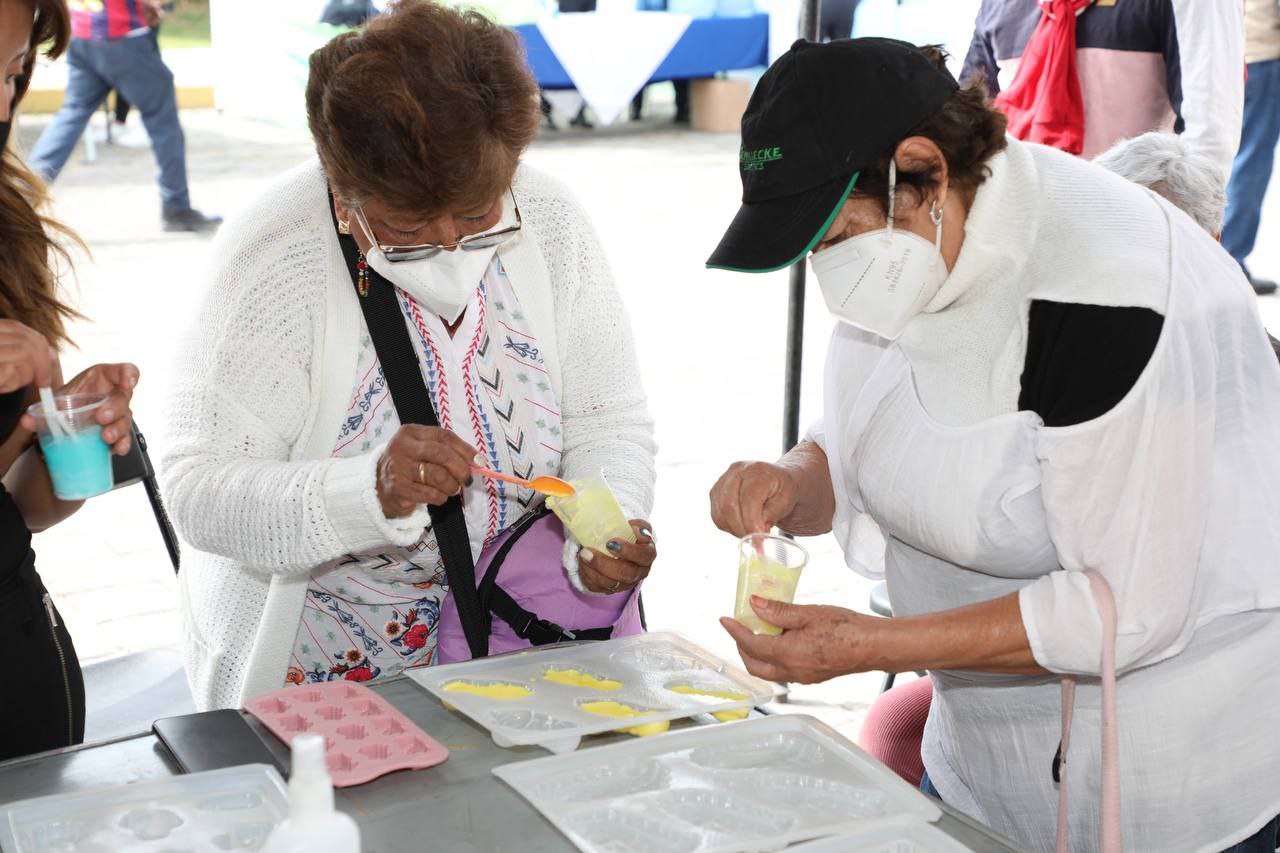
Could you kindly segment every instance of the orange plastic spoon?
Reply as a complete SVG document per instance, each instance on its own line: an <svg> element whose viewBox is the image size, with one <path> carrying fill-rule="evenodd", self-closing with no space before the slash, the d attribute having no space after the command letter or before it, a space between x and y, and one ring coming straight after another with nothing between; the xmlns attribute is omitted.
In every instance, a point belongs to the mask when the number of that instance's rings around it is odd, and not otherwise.
<svg viewBox="0 0 1280 853"><path fill-rule="evenodd" d="M487 478L504 481L528 488L543 494L563 498L573 497L575 490L568 482L556 477L545 475L536 477L531 480L527 480L485 468L473 466L469 469L474 473Z"/></svg>

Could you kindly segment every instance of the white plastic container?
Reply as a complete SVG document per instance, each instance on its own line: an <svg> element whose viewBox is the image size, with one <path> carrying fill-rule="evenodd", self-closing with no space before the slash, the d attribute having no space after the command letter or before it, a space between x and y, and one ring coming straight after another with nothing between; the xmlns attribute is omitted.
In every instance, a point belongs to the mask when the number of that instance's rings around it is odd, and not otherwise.
<svg viewBox="0 0 1280 853"><path fill-rule="evenodd" d="M276 770L263 764L244 766L26 800L0 806L0 848L7 853L61 853L74 850L78 853L113 853L117 851L181 851L185 853L222 853L229 850L257 850L287 814L287 803L284 784Z"/></svg>
<svg viewBox="0 0 1280 853"><path fill-rule="evenodd" d="M351 817L335 810L333 785L325 761L325 738L320 735L299 735L293 739L291 770L288 788L289 816L274 830L263 849L263 853L361 853L359 828Z"/></svg>
<svg viewBox="0 0 1280 853"><path fill-rule="evenodd" d="M674 733L498 767L493 772L526 799L584 853L731 853L779 850L793 842L850 832L868 832L906 820L918 823L936 821L942 813L933 802L832 729L809 716L787 714L722 725L690 728Z"/></svg>
<svg viewBox="0 0 1280 853"><path fill-rule="evenodd" d="M576 750L583 736L654 725L707 712L725 717L744 716L750 708L769 701L786 691L777 685L753 677L675 633L653 632L614 640L566 646L548 646L524 652L434 667L411 669L405 675L488 730L497 746L538 745L556 753ZM626 709L635 716L615 717L592 712L602 707L594 703L605 703L615 710Z"/></svg>

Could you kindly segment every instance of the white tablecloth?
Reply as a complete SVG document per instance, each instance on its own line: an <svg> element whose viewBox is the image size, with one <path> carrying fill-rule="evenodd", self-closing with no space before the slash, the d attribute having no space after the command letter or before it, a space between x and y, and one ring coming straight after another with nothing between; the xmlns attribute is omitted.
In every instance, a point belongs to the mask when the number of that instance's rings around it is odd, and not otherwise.
<svg viewBox="0 0 1280 853"><path fill-rule="evenodd" d="M601 124L610 124L618 117L645 84L682 36L692 20L691 16L659 12L619 11L556 15L537 21L538 29L572 80L579 94L590 106ZM551 102L560 109L572 106L558 97Z"/></svg>

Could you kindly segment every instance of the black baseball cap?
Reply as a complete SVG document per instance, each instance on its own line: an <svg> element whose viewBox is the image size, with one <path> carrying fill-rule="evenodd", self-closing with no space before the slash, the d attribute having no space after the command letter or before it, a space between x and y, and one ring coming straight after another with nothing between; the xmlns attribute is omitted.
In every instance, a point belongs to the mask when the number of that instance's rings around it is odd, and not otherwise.
<svg viewBox="0 0 1280 853"><path fill-rule="evenodd" d="M742 272L770 272L797 263L821 240L863 170L929 115L939 109L959 87L949 72L936 66L915 44L884 38L859 38L821 44L799 40L761 76L742 120L740 170L743 187L742 206L707 263L707 267Z"/></svg>

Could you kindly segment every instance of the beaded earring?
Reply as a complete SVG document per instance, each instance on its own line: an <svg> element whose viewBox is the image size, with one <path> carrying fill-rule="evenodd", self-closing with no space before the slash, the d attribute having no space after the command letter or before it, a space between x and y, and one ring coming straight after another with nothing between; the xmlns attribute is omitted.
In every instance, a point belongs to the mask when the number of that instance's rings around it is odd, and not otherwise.
<svg viewBox="0 0 1280 853"><path fill-rule="evenodd" d="M363 297L367 296L369 284L368 277L368 265L362 252L358 253L357 268L357 289L359 296Z"/></svg>

